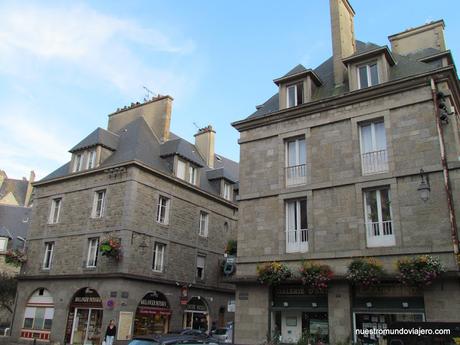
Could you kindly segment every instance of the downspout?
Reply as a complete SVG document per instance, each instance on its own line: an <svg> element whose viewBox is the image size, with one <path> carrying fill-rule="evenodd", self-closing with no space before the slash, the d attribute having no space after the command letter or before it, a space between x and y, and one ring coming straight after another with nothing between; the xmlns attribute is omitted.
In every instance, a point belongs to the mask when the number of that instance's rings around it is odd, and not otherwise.
<svg viewBox="0 0 460 345"><path fill-rule="evenodd" d="M445 150L445 146L443 129L439 115L439 109L437 105L437 94L435 82L432 77L430 80L432 96L433 100L434 108L434 112L440 148L440 152L443 175L449 213L449 217L451 228L451 235L453 246L453 250L456 257L459 253L459 243L458 236L456 219L450 182L449 173L446 156Z"/></svg>

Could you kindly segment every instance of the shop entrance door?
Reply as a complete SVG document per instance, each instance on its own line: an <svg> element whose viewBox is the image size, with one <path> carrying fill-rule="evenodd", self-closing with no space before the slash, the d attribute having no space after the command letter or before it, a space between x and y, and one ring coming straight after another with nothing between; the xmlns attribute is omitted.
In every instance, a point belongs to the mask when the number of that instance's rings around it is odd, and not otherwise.
<svg viewBox="0 0 460 345"><path fill-rule="evenodd" d="M72 331L71 342L72 345L99 345L101 341L102 309L88 309L76 308Z"/></svg>

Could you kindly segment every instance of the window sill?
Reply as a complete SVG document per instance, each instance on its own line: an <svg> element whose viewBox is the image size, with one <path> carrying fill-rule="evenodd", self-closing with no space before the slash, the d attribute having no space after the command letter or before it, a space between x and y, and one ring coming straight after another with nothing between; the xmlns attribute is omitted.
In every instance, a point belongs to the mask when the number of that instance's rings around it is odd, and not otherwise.
<svg viewBox="0 0 460 345"><path fill-rule="evenodd" d="M83 270L88 271L95 271L97 268L97 266L85 266L84 265Z"/></svg>
<svg viewBox="0 0 460 345"><path fill-rule="evenodd" d="M157 221L156 222L157 224L162 226L167 227L169 226L169 223L164 223Z"/></svg>
<svg viewBox="0 0 460 345"><path fill-rule="evenodd" d="M156 275L163 275L165 273L164 269L161 271L156 270L152 269L152 273Z"/></svg>

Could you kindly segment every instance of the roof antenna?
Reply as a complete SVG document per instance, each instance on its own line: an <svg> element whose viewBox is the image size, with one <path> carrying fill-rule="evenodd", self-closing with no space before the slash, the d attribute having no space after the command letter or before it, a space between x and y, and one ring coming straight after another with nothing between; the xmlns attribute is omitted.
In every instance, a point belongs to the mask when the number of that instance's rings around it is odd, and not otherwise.
<svg viewBox="0 0 460 345"><path fill-rule="evenodd" d="M143 90L144 88L146 92L144 99L144 102L146 102L150 99L156 96L155 95L150 89L149 89L145 86L143 86Z"/></svg>
<svg viewBox="0 0 460 345"><path fill-rule="evenodd" d="M193 125L198 129L196 130L200 130L199 126L194 122L193 121Z"/></svg>

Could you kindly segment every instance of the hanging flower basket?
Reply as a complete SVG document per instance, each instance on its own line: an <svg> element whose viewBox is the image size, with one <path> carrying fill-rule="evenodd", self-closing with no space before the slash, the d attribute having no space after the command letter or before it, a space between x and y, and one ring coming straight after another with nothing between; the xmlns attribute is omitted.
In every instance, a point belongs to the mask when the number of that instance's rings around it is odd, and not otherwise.
<svg viewBox="0 0 460 345"><path fill-rule="evenodd" d="M102 255L105 256L112 258L118 261L121 260L122 256L122 250L121 243L120 239L112 237L107 237L109 238L102 240L99 246L99 250L100 250Z"/></svg>
<svg viewBox="0 0 460 345"><path fill-rule="evenodd" d="M381 280L384 275L384 270L381 263L374 258L362 258L353 260L348 267L347 279L356 285L367 287L373 286L379 284Z"/></svg>
<svg viewBox="0 0 460 345"><path fill-rule="evenodd" d="M237 251L237 241L235 240L229 240L227 244L225 249L225 253L229 255L236 255Z"/></svg>
<svg viewBox="0 0 460 345"><path fill-rule="evenodd" d="M314 291L321 292L327 289L328 283L331 279L333 275L331 268L327 265L320 265L306 261L303 261L299 270L301 280L304 285L314 290Z"/></svg>
<svg viewBox="0 0 460 345"><path fill-rule="evenodd" d="M258 279L260 283L270 285L276 285L292 277L292 273L290 269L284 264L277 262L272 262L270 263L266 263L262 265L257 266Z"/></svg>
<svg viewBox="0 0 460 345"><path fill-rule="evenodd" d="M429 255L423 255L418 257L402 259L397 262L397 266L399 271L399 279L404 285L419 286L426 286L431 284L435 280L444 272L444 268L441 263L440 260Z"/></svg>
<svg viewBox="0 0 460 345"><path fill-rule="evenodd" d="M5 257L5 262L10 265L16 266L16 267L20 266L27 261L27 258L25 252L18 249L12 250L11 249L6 252Z"/></svg>

